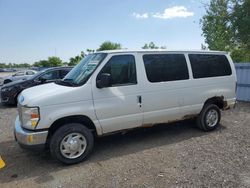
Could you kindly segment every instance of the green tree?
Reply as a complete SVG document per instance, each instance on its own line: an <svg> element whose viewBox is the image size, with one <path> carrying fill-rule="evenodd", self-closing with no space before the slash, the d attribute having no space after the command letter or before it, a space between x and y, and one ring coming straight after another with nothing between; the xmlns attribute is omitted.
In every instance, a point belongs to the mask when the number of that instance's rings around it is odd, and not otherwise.
<svg viewBox="0 0 250 188"><path fill-rule="evenodd" d="M71 57L69 60L68 66L74 66L78 64L81 60L81 59L85 57L86 54L82 51L81 51L80 55L74 56L76 57Z"/></svg>
<svg viewBox="0 0 250 188"><path fill-rule="evenodd" d="M96 51L93 49L86 49L86 50L88 54L93 53Z"/></svg>
<svg viewBox="0 0 250 188"><path fill-rule="evenodd" d="M250 0L211 0L210 3L206 9L206 13L201 20L202 29L208 49L213 50L222 50L231 52L231 56L235 62L243 62L250 61Z"/></svg>
<svg viewBox="0 0 250 188"><path fill-rule="evenodd" d="M46 60L41 60L39 61L34 63L33 66L36 67L49 67L49 62Z"/></svg>
<svg viewBox="0 0 250 188"><path fill-rule="evenodd" d="M201 20L203 35L205 37L205 41L208 46L209 50L230 50L232 46L232 40L233 34L231 22L230 17L230 15L228 11L229 7L229 1L231 0L211 0L209 5L206 9L206 13Z"/></svg>
<svg viewBox="0 0 250 188"><path fill-rule="evenodd" d="M115 43L110 41L107 41L103 42L97 50L97 51L110 50L121 49L121 44L119 43Z"/></svg>
<svg viewBox="0 0 250 188"><path fill-rule="evenodd" d="M236 61L236 63L243 62L250 62L250 51L248 49L244 48L235 48L233 51L232 49L231 56L235 63Z"/></svg>
<svg viewBox="0 0 250 188"><path fill-rule="evenodd" d="M243 0L245 1L240 0L238 3L238 0L235 4L234 9L232 14L232 18L233 26L235 33L235 38L237 42L243 46L243 48L250 50L250 1L248 0Z"/></svg>
<svg viewBox="0 0 250 188"><path fill-rule="evenodd" d="M48 60L41 60L37 62L34 63L33 66L38 67L54 67L61 66L63 65L63 61L58 57L52 56L53 57L48 57Z"/></svg>
<svg viewBox="0 0 250 188"><path fill-rule="evenodd" d="M48 57L49 66L52 67L62 66L63 65L63 61L58 57L52 56L53 57Z"/></svg>
<svg viewBox="0 0 250 188"><path fill-rule="evenodd" d="M74 57L71 57L69 60L68 66L74 66L80 62L83 57L80 56L80 55L78 55Z"/></svg>
<svg viewBox="0 0 250 188"><path fill-rule="evenodd" d="M151 42L147 44L146 42L142 48L143 49L160 49L158 48L162 49L166 49L166 47L164 46L159 47L154 44L154 42Z"/></svg>

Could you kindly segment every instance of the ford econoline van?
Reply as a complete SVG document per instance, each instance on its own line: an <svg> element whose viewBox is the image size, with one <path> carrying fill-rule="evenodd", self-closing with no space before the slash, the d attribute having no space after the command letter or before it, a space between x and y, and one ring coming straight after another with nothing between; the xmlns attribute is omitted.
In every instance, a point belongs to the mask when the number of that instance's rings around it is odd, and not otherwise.
<svg viewBox="0 0 250 188"><path fill-rule="evenodd" d="M15 136L18 143L22 146L38 147L40 145L48 147L53 157L60 162L67 164L77 163L87 158L94 146L94 137L121 131L146 126L192 118L196 118L198 127L205 131L210 131L219 126L221 115L220 111L234 107L236 100L236 75L233 63L228 53L211 51L182 51L148 50L129 51L124 49L115 51L103 51L90 54L86 57L66 75L64 79L56 82L30 88L23 91L18 98L18 115L15 122Z"/></svg>

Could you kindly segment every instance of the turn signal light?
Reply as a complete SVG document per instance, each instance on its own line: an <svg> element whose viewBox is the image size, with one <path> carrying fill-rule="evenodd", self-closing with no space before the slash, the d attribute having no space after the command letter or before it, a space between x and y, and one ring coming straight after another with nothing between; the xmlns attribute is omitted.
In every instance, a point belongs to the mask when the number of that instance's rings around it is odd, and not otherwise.
<svg viewBox="0 0 250 188"><path fill-rule="evenodd" d="M31 119L39 118L39 115L37 114L31 114Z"/></svg>

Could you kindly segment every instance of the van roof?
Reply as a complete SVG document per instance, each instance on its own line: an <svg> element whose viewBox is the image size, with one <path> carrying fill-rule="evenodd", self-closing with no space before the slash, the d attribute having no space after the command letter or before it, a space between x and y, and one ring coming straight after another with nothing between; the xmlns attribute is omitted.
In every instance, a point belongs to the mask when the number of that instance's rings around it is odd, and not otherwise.
<svg viewBox="0 0 250 188"><path fill-rule="evenodd" d="M228 54L228 52L222 51L203 50L174 50L158 49L144 49L134 50L124 49L121 49L117 50L110 50L100 51L98 52L111 53L139 53L156 52L166 52L179 53L177 52L182 53L208 53L212 54L210 53L217 54Z"/></svg>

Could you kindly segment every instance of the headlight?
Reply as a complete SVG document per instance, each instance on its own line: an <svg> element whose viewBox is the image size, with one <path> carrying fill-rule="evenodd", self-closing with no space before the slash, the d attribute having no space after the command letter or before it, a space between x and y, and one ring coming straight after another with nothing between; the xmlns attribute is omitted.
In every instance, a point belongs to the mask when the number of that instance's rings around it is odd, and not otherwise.
<svg viewBox="0 0 250 188"><path fill-rule="evenodd" d="M27 107L21 106L20 109L21 107L20 117L22 124L23 127L29 129L35 129L40 119L39 111L38 107Z"/></svg>

